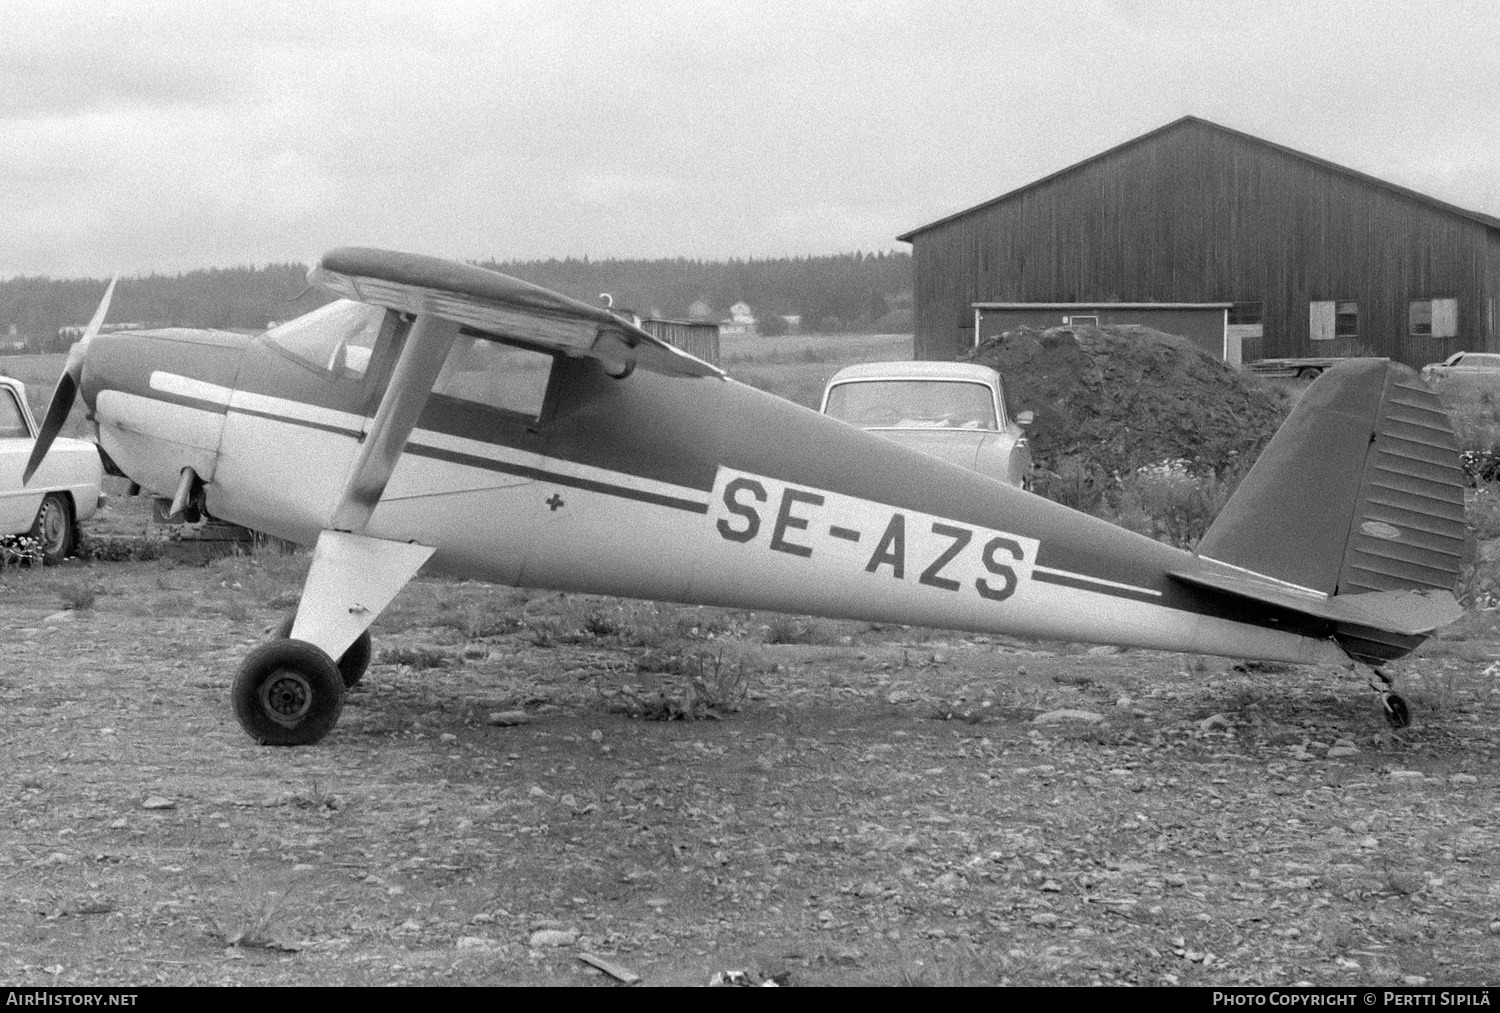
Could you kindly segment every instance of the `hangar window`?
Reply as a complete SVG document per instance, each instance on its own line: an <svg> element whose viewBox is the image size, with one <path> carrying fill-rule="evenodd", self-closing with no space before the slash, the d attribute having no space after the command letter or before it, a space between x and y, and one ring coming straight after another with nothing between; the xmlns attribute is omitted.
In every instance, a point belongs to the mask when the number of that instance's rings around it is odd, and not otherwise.
<svg viewBox="0 0 1500 1013"><path fill-rule="evenodd" d="M1428 336L1442 338L1457 337L1457 300L1452 298L1444 299L1416 300L1409 302L1409 334L1415 336Z"/></svg>
<svg viewBox="0 0 1500 1013"><path fill-rule="evenodd" d="M1351 339L1359 335L1358 303L1353 301L1315 301L1310 303L1310 326L1309 331L1311 340L1332 340L1336 338Z"/></svg>
<svg viewBox="0 0 1500 1013"><path fill-rule="evenodd" d="M1353 338L1358 336L1359 330L1359 314L1357 302L1348 301L1335 303L1335 337L1342 338Z"/></svg>
<svg viewBox="0 0 1500 1013"><path fill-rule="evenodd" d="M433 388L435 394L480 404L503 412L512 413L534 420L540 417L554 359L549 354L507 345L490 339L461 335L455 341Z"/></svg>
<svg viewBox="0 0 1500 1013"><path fill-rule="evenodd" d="M1262 315L1263 311L1261 302L1242 302L1232 304L1230 308L1227 322L1231 325L1261 325L1263 321Z"/></svg>

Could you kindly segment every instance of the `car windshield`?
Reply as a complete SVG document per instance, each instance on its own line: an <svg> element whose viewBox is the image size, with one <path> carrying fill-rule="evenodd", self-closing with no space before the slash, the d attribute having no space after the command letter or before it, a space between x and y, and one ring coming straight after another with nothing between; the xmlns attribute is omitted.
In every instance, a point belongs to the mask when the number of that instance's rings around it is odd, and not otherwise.
<svg viewBox="0 0 1500 1013"><path fill-rule="evenodd" d="M381 307L349 300L339 300L273 328L265 334L266 339L307 363L322 369L347 375L362 376L367 368L374 345L381 332L388 311Z"/></svg>
<svg viewBox="0 0 1500 1013"><path fill-rule="evenodd" d="M994 400L990 388L982 383L951 380L863 380L838 383L829 392L826 409L828 415L865 428L944 428L997 430Z"/></svg>

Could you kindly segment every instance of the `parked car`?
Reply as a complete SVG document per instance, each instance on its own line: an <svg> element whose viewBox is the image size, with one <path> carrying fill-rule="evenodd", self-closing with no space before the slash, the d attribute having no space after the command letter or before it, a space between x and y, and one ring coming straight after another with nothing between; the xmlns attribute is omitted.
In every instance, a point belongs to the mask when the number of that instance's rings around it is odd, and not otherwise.
<svg viewBox="0 0 1500 1013"><path fill-rule="evenodd" d="M45 563L55 563L71 553L76 546L78 521L90 518L103 503L101 492L102 465L97 446L87 441L59 438L28 486L22 484L22 474L34 445L37 427L27 403L24 384L12 378L0 376L0 536L29 535L37 539Z"/></svg>
<svg viewBox="0 0 1500 1013"><path fill-rule="evenodd" d="M1467 352L1461 351L1453 354L1441 363L1434 363L1424 366L1421 371L1421 377L1431 383L1447 379L1466 378L1475 381L1492 381L1500 386L1500 354Z"/></svg>
<svg viewBox="0 0 1500 1013"><path fill-rule="evenodd" d="M1031 488L1032 462L1023 427L1032 421L1032 412L1023 412L1013 420L1008 414L1002 379L996 370L978 364L916 361L864 363L844 368L832 377L823 396L821 412L886 438L1014 486Z"/></svg>

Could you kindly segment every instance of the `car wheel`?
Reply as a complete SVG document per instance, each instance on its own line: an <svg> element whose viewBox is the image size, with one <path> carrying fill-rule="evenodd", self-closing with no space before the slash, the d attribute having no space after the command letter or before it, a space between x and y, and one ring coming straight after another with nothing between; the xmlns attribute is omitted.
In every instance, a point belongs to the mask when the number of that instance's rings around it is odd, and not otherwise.
<svg viewBox="0 0 1500 1013"><path fill-rule="evenodd" d="M350 688L358 684L367 670L372 657L372 640L367 629L356 640L343 654L338 661L337 665L345 687ZM279 639L289 639L295 620L295 612L286 617L278 628L275 636Z"/></svg>
<svg viewBox="0 0 1500 1013"><path fill-rule="evenodd" d="M1324 371L1320 368L1306 368L1299 371L1297 375L1298 379L1309 382L1316 379Z"/></svg>
<svg viewBox="0 0 1500 1013"><path fill-rule="evenodd" d="M259 646L246 657L232 685L232 704L237 719L249 736L260 744L284 746L309 745L320 741L336 724L344 704L345 690L338 668L325 652L308 642L278 638Z"/></svg>
<svg viewBox="0 0 1500 1013"><path fill-rule="evenodd" d="M76 542L76 536L71 505L67 496L60 493L48 493L44 497L29 535L38 541L44 565L55 565L72 553Z"/></svg>

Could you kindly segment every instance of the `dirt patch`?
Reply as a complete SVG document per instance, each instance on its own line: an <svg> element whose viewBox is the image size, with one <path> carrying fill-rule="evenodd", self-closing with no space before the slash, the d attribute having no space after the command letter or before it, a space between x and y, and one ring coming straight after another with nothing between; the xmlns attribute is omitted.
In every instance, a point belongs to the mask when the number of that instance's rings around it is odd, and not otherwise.
<svg viewBox="0 0 1500 1013"><path fill-rule="evenodd" d="M1288 413L1287 398L1280 391L1232 369L1183 338L1140 326L1035 329L1023 328L986 340L968 358L996 369L1003 375L1012 413L1030 409L1036 417L1028 432L1035 462L1047 472L1094 488L1144 465L1185 458L1195 472L1233 473L1254 459Z"/></svg>
<svg viewBox="0 0 1500 1013"><path fill-rule="evenodd" d="M0 900L0 977L16 985L616 983L579 957L589 953L657 984L700 984L731 970L792 984L1009 983L1278 984L1483 983L1500 963L1495 737L1500 700L1488 667L1500 654L1494 613L1474 612L1397 672L1419 723L1400 735L1385 730L1372 695L1344 669L1234 666L1232 662L825 621L793 629L773 615L416 580L373 627L377 661L349 698L340 726L315 748L254 747L232 720L226 693L237 663L294 602L306 555L182 564L169 559L0 573ZM490 714L520 711L526 724L492 724Z"/></svg>

